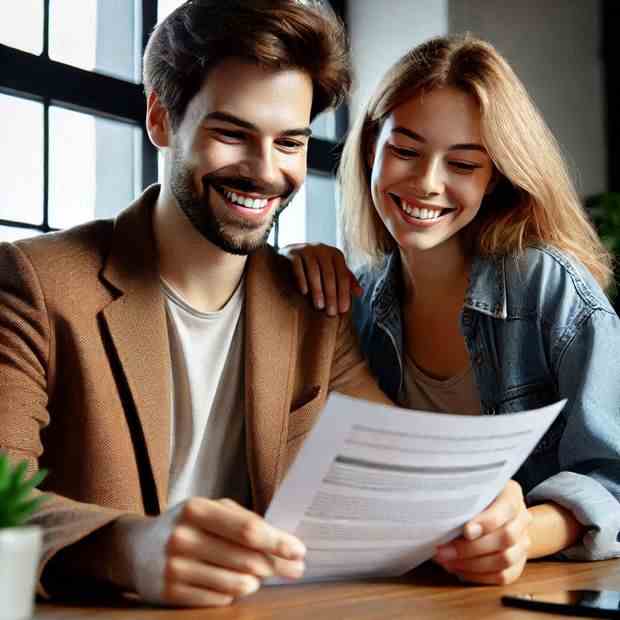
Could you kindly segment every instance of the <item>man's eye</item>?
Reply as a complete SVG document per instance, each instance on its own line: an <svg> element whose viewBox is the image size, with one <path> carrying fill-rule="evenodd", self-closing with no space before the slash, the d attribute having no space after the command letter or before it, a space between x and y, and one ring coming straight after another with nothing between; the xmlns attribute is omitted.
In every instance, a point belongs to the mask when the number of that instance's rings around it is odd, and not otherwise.
<svg viewBox="0 0 620 620"><path fill-rule="evenodd" d="M278 145L287 150L297 150L302 149L305 145L305 143L297 140L287 139L280 139L277 143Z"/></svg>
<svg viewBox="0 0 620 620"><path fill-rule="evenodd" d="M213 130L215 134L221 137L231 140L242 140L246 135L242 132L233 130L221 129L217 129Z"/></svg>

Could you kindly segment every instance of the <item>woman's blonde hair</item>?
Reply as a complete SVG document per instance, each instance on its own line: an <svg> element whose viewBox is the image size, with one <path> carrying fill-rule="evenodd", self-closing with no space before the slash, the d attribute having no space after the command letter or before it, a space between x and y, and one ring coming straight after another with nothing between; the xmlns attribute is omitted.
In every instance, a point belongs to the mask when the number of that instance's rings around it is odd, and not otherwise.
<svg viewBox="0 0 620 620"><path fill-rule="evenodd" d="M408 52L388 72L354 125L345 144L339 172L342 200L341 220L346 252L355 262L375 266L397 245L377 214L370 192L371 154L383 123L393 109L418 94L446 86L458 88L474 96L480 106L482 139L497 171L498 179L494 189L484 198L479 213L464 232L469 251L483 255L517 253L532 245L548 244L573 255L587 267L604 289L611 283L611 256L602 244L584 211L570 179L558 145L515 73L492 45L468 35L434 38Z"/></svg>

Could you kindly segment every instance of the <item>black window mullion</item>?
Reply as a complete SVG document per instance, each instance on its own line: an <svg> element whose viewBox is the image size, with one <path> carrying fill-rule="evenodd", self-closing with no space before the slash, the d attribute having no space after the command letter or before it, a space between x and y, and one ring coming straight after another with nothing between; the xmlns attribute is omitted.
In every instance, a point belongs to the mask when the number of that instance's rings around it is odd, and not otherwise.
<svg viewBox="0 0 620 620"><path fill-rule="evenodd" d="M43 125L43 220L42 224L44 233L50 231L49 222L49 146L50 142L49 135L49 112L50 104L48 99L45 99L43 105L44 122Z"/></svg>
<svg viewBox="0 0 620 620"><path fill-rule="evenodd" d="M142 145L142 184L144 188L157 181L158 171L158 152L151 143L146 130L145 120L145 114L143 114L142 124L143 128ZM144 52L149 37L157 22L157 0L142 0L142 27L143 31L142 40L142 52Z"/></svg>

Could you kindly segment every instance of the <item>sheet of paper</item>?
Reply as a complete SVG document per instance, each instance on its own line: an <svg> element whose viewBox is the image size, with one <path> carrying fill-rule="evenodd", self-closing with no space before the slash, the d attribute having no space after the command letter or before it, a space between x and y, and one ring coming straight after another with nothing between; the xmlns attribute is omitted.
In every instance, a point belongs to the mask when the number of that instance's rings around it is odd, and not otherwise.
<svg viewBox="0 0 620 620"><path fill-rule="evenodd" d="M480 512L496 497L545 433L567 401L563 401L540 409L501 416L469 416L421 412L375 404L332 393L319 420L306 440L266 513L266 521L296 535L307 545L305 581L345 578L401 575L433 556L436 545L448 541L461 534L464 524ZM273 579L270 584L284 583Z"/></svg>

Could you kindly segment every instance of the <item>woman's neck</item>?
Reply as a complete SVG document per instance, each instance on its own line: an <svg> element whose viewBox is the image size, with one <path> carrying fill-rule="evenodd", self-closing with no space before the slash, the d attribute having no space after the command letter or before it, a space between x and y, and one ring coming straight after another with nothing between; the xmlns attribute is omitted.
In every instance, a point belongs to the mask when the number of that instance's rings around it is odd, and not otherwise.
<svg viewBox="0 0 620 620"><path fill-rule="evenodd" d="M437 304L440 300L458 297L462 303L468 284L470 261L463 249L461 243L445 243L438 247L431 250L410 250L400 249L404 284L404 304L413 304L415 299L416 305Z"/></svg>

